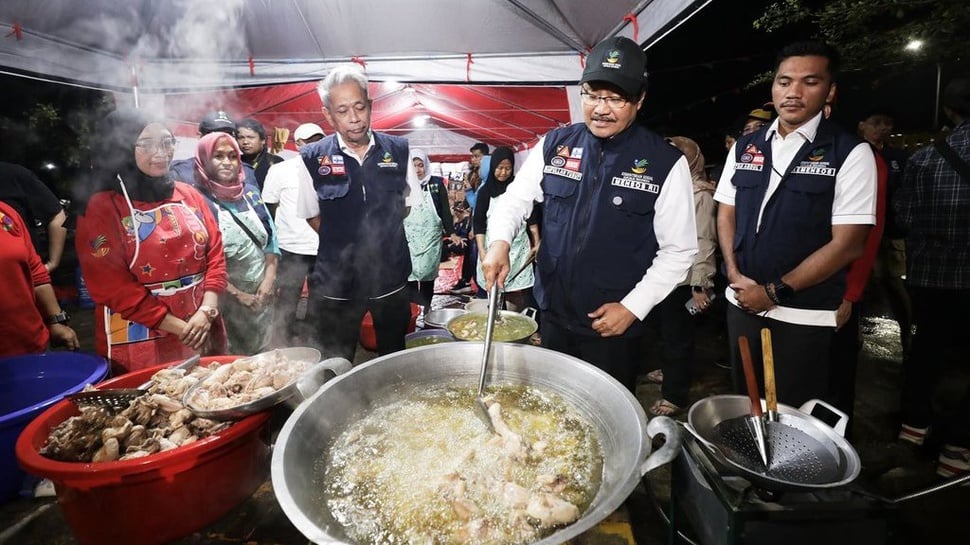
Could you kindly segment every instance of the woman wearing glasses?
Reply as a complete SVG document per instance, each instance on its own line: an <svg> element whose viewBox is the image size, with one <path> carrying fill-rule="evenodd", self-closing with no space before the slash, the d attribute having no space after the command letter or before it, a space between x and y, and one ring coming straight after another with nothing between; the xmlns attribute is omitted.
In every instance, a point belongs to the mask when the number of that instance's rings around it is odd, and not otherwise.
<svg viewBox="0 0 970 545"><path fill-rule="evenodd" d="M101 123L95 148L95 179L101 186L89 199L78 220L76 245L82 272L92 298L96 303L96 350L111 361L116 372L127 372L187 357L194 352L209 354L226 353L225 331L218 310L218 295L226 288L226 265L219 226L203 196L189 185L173 181L169 169L176 141L164 124L137 110L119 110L108 115Z"/></svg>

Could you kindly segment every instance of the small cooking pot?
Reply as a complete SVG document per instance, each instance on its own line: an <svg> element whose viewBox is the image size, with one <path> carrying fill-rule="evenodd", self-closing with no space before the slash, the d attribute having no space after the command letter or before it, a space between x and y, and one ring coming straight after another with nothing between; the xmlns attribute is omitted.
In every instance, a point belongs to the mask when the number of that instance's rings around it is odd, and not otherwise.
<svg viewBox="0 0 970 545"><path fill-rule="evenodd" d="M538 329L538 324L535 319L536 309L530 307L525 309L521 313L503 310L496 313L496 327L494 340L498 342L514 342L525 343ZM460 316L457 316L448 322L446 328L457 340L468 341L478 341L483 339L464 336L461 332L461 324L468 320L476 320L483 325L482 336L484 337L484 328L488 320L488 312L468 312ZM505 321L510 323L519 322L525 325L515 338L502 338L499 328L499 316Z"/></svg>
<svg viewBox="0 0 970 545"><path fill-rule="evenodd" d="M423 320L426 328L446 329L448 322L454 318L466 314L466 310L459 308L443 308L429 311Z"/></svg>
<svg viewBox="0 0 970 545"><path fill-rule="evenodd" d="M860 473L861 463L856 451L843 436L849 416L821 400L810 400L797 409L782 404L778 404L778 422L768 422L767 432L769 459L768 469L761 461L754 439L746 425L751 407L749 397L740 395L718 395L700 400L691 406L685 427L712 455L717 462L762 488L773 491L790 490L808 491L838 487L851 483ZM833 428L811 415L818 404L841 417Z"/></svg>

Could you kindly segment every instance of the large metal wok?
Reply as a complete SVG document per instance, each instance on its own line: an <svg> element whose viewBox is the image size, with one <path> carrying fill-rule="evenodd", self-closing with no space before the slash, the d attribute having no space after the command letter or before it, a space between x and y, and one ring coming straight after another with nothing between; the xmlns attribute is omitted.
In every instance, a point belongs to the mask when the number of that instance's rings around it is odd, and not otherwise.
<svg viewBox="0 0 970 545"><path fill-rule="evenodd" d="M751 407L748 397L739 395L718 395L699 400L690 409L686 427L713 456L723 466L767 490L813 490L837 487L849 484L858 476L861 466L858 454L843 436L849 416L819 400L808 401L800 409L778 404L778 422L769 422L767 430L769 449L769 467L765 467L759 457L755 441L745 424ZM834 429L811 415L818 404L841 416Z"/></svg>
<svg viewBox="0 0 970 545"><path fill-rule="evenodd" d="M451 385L476 387L479 377L482 343L466 342L425 346L381 357L359 366L329 382L313 396L298 406L284 425L277 439L272 460L272 482L278 500L289 520L311 541L320 544L352 543L326 507L326 499L314 485L313 466L324 454L332 441L357 416L398 398L400 393L427 386ZM680 449L682 431L673 420L663 417L647 420L640 404L626 388L602 371L578 359L556 352L533 346L504 343L495 343L487 383L531 385L557 394L587 418L597 431L604 456L602 484L592 503L579 520L535 543L543 545L558 545L591 528L618 508L648 471L673 459ZM665 435L665 444L651 455L651 437Z"/></svg>

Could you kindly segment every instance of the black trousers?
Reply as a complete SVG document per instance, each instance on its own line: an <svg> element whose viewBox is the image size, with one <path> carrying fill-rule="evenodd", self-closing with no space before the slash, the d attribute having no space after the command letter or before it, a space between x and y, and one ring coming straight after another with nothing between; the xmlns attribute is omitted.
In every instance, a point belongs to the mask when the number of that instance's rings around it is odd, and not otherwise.
<svg viewBox="0 0 970 545"><path fill-rule="evenodd" d="M316 259L316 255L305 255L292 253L282 249L277 272L277 298L275 304L274 331L274 337L273 345L278 346L299 346L308 341L311 334L311 328L310 321L306 319L301 320L297 319L297 309L305 282L312 269Z"/></svg>
<svg viewBox="0 0 970 545"><path fill-rule="evenodd" d="M410 301L425 307L425 312L430 311L431 304L434 294L435 280L428 280L424 281L408 281L408 288Z"/></svg>
<svg viewBox="0 0 970 545"><path fill-rule="evenodd" d="M858 359L862 346L860 331L860 317L862 313L862 303L853 303L849 319L834 335L831 349L829 378L830 382L829 389L830 401L837 408L847 414L850 418L846 432L847 437L851 435L854 418L854 406L856 379L858 367Z"/></svg>
<svg viewBox="0 0 970 545"><path fill-rule="evenodd" d="M901 406L903 423L915 427L926 427L933 423L933 401L934 391L943 375L944 365L950 352L950 361L968 365L965 344L967 335L970 331L970 317L965 310L970 302L970 290L962 290L910 287L916 328L909 357L904 360L904 377ZM940 419L944 428L940 434L945 442L963 447L970 447L970 384L960 384L957 389L963 393L953 412Z"/></svg>
<svg viewBox="0 0 970 545"><path fill-rule="evenodd" d="M315 330L315 344L321 351L324 358L341 356L353 362L359 337L362 319L367 310L371 312L376 336L377 351L380 356L405 349L405 337L410 320L410 310L409 293L405 286L392 294L376 299L355 300L311 299L311 312Z"/></svg>
<svg viewBox="0 0 970 545"><path fill-rule="evenodd" d="M691 367L694 355L694 339L697 317L692 316L685 307L686 301L692 298L691 286L678 286L664 300L653 309L646 319L649 326L658 333L660 346L661 368L663 372L663 381L661 391L663 398L680 407L686 407L689 400L689 391L691 384Z"/></svg>
<svg viewBox="0 0 970 545"><path fill-rule="evenodd" d="M630 390L635 391L638 368L636 358L641 338L639 336L630 338L624 337L597 337L577 334L572 332L545 316L541 325L542 346L560 352L576 357L589 363L606 372Z"/></svg>
<svg viewBox="0 0 970 545"><path fill-rule="evenodd" d="M728 304L727 321L732 368L732 375L735 391L740 394L747 394L742 364L738 347L738 337L743 336L747 337L751 350L761 397L765 396L761 336L761 328L767 328L771 331L777 395L779 402L796 408L811 399L818 398L831 403L832 399L829 390L829 359L834 327L811 326L791 324L749 313L732 304Z"/></svg>

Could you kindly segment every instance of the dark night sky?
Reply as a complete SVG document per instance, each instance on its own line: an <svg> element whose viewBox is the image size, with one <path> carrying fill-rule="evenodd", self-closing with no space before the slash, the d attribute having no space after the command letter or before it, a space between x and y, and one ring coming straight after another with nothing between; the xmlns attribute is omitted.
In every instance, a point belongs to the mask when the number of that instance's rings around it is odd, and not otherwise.
<svg viewBox="0 0 970 545"><path fill-rule="evenodd" d="M784 33L769 34L753 28L752 24L771 0L715 0L647 52L650 86L642 117L647 124L669 135L678 134L691 137L700 142L709 163L718 161L717 154L723 154L722 131L733 124L738 117L770 100L769 83L748 87L757 74L772 70L777 50L788 43L812 37L811 28L795 26ZM876 105L889 107L896 115L897 132L923 132L931 129L936 88L936 65L927 61L899 76L886 76L883 67L873 67L864 71L844 72L839 83L839 94L833 119L851 130L866 110ZM967 75L967 63L950 62L943 65L943 85L962 70Z"/></svg>

